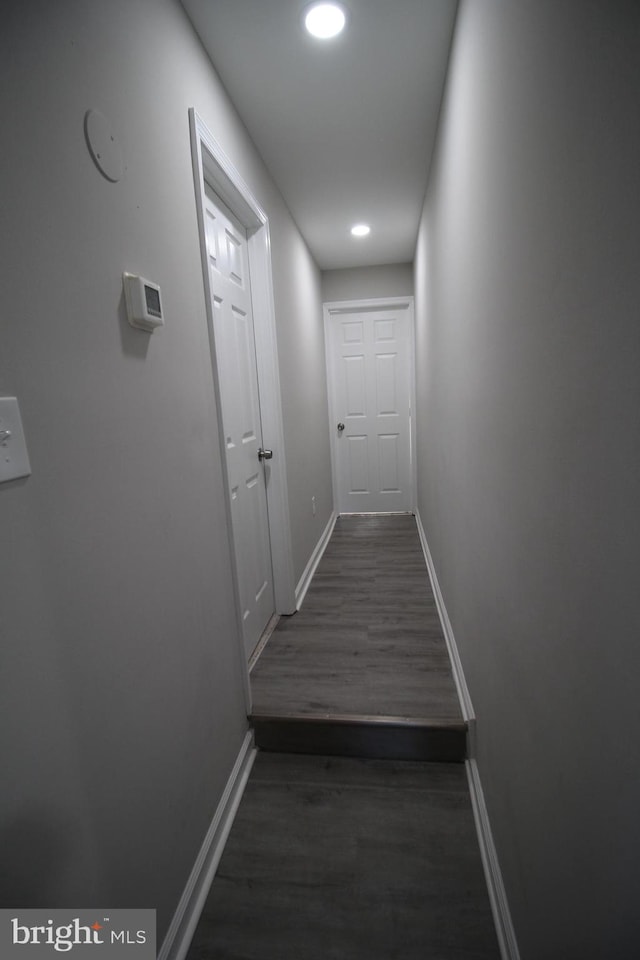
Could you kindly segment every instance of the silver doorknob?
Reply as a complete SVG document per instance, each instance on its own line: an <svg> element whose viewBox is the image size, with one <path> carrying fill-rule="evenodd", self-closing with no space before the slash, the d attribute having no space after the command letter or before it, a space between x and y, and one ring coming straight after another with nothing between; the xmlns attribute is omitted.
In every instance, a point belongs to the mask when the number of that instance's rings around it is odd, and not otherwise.
<svg viewBox="0 0 640 960"><path fill-rule="evenodd" d="M258 457L261 462L265 460L271 460L273 457L273 451L269 449L264 449L260 447L258 451Z"/></svg>
<svg viewBox="0 0 640 960"><path fill-rule="evenodd" d="M337 425L337 429L339 433L342 433L343 432L345 428L345 424L341 422L340 421Z"/></svg>

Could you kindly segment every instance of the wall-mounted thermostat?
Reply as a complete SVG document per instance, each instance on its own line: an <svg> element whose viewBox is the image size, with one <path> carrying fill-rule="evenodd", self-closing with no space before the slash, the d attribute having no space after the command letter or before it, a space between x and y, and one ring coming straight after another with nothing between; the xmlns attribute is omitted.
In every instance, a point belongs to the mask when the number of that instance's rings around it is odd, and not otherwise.
<svg viewBox="0 0 640 960"><path fill-rule="evenodd" d="M17 399L13 397L0 397L0 483L7 481L29 476L31 472L30 464Z"/></svg>
<svg viewBox="0 0 640 960"><path fill-rule="evenodd" d="M136 328L151 332L156 328L164 325L164 320L159 286L139 276L130 274L125 272L123 275L126 306L129 323Z"/></svg>

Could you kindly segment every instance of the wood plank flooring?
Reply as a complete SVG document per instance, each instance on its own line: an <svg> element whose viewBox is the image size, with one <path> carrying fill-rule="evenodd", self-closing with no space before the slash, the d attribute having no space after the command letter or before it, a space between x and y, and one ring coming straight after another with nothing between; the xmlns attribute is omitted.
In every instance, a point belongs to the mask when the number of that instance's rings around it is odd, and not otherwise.
<svg viewBox="0 0 640 960"><path fill-rule="evenodd" d="M462 765L284 755L259 753L186 960L475 960L499 960L499 952L477 843L465 772Z"/></svg>
<svg viewBox="0 0 640 960"><path fill-rule="evenodd" d="M254 725L258 754L186 960L499 960L500 956L475 829L465 770L461 763L438 763L434 759L463 759L465 729L413 517L341 518L308 593L301 612L279 623L252 671Z"/></svg>
<svg viewBox="0 0 640 960"><path fill-rule="evenodd" d="M402 758L461 760L465 755L466 726L462 716L447 651L413 515L340 517L299 613L281 619L251 673L253 706L251 718L259 745L266 749Z"/></svg>

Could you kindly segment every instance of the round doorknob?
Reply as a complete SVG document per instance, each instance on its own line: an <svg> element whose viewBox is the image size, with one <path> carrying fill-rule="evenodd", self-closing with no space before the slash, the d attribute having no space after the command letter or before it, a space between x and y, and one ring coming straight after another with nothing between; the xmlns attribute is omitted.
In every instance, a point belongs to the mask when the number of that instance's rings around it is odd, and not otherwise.
<svg viewBox="0 0 640 960"><path fill-rule="evenodd" d="M337 425L337 429L339 433L342 433L343 432L345 428L345 424L341 422L340 421Z"/></svg>

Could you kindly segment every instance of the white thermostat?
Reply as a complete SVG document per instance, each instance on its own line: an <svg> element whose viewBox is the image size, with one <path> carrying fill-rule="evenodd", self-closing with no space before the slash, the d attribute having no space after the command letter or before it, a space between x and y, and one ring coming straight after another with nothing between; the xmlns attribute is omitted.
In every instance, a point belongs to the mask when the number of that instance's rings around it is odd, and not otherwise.
<svg viewBox="0 0 640 960"><path fill-rule="evenodd" d="M147 332L152 332L156 328L164 325L160 291L160 287L156 284L136 275L124 272L123 276L125 297L128 320L131 325Z"/></svg>

